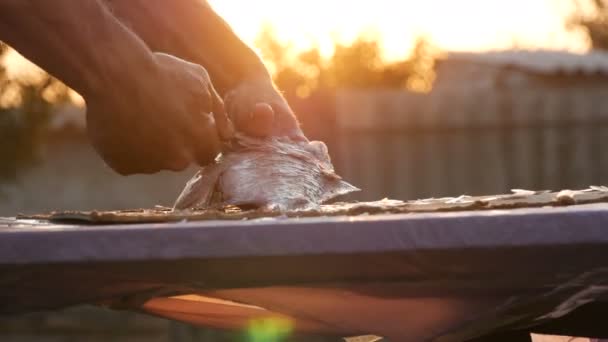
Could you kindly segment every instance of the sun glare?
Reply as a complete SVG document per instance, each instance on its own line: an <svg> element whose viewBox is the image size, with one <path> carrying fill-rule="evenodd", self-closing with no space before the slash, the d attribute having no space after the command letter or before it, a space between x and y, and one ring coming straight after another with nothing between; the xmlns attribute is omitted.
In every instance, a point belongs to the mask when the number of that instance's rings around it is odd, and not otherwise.
<svg viewBox="0 0 608 342"><path fill-rule="evenodd" d="M314 46L326 57L332 55L335 42L348 44L362 34L379 40L386 61L400 60L408 56L417 38L423 36L442 51L477 51L514 48L537 49L558 49L584 53L590 46L583 32L568 31L565 27L565 21L574 9L574 0L462 0L458 1L448 0L427 1L423 0L355 0L349 1L327 0L289 1L279 0L208 0L213 7L230 25L243 40L253 47L256 39L265 25L270 25L277 38L284 43L288 43L293 54ZM24 59L17 53L11 50L5 57L6 63L12 66L9 70L9 77L36 77L40 70Z"/></svg>
<svg viewBox="0 0 608 342"><path fill-rule="evenodd" d="M295 51L317 44L325 55L330 54L333 41L348 42L364 32L371 33L380 38L387 59L401 58L409 53L416 36L424 35L440 48L447 50L470 50L474 51L517 47L524 48L539 48L562 49L580 52L587 50L587 42L581 35L564 29L564 20L573 8L572 0L468 0L456 1L448 0L426 1L389 0L359 1L316 0L300 1L266 0L209 0L211 4L246 42L252 45L264 22L273 25L279 39L292 45Z"/></svg>

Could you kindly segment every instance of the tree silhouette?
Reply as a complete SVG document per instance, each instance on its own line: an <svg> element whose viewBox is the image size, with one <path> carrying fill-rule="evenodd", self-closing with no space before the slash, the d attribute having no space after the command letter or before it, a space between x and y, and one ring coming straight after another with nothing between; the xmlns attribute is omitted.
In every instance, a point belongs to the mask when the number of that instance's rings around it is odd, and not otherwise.
<svg viewBox="0 0 608 342"><path fill-rule="evenodd" d="M583 28L587 34L591 44L592 49L599 50L608 50L608 0L591 0L586 2L591 8L591 14L586 14L584 10L584 4L579 1L575 1L576 9L574 14L567 22L567 28Z"/></svg>
<svg viewBox="0 0 608 342"><path fill-rule="evenodd" d="M362 35L349 44L334 43L334 53L325 59L321 55L319 48L315 46L294 56L289 56L288 52L293 50L290 44L279 42L271 26L265 26L258 36L256 44L265 60L272 68L274 72L274 79L279 87L288 97L296 95L302 97L318 90L328 90L342 88L407 88L411 90L425 92L430 90L434 76L434 64L438 51L423 37L417 39L411 55L407 58L389 63L383 61L381 48L377 40Z"/></svg>

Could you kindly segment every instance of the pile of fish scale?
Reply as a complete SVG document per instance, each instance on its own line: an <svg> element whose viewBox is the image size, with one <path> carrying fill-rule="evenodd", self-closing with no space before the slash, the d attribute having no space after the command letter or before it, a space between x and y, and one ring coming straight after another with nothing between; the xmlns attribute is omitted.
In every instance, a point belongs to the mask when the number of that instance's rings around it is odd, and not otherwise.
<svg viewBox="0 0 608 342"><path fill-rule="evenodd" d="M260 139L240 134L237 134L231 145L216 159L214 163L203 168L190 180L174 204L174 210L214 208L230 205L242 207L282 211L311 209L338 196L360 190L344 181L335 172L325 144L319 141L294 141L288 138L272 138Z"/></svg>

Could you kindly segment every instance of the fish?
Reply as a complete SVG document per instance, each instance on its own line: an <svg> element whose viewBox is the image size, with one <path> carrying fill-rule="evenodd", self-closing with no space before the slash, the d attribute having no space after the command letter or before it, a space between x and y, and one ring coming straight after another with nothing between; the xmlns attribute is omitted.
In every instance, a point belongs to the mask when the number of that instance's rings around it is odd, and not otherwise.
<svg viewBox="0 0 608 342"><path fill-rule="evenodd" d="M361 190L342 179L334 170L326 145L320 141L295 141L286 137L277 137L257 138L238 133L232 145L219 155L213 163L202 168L189 180L175 202L172 210L201 209L233 206L274 211L303 210L318 208L322 204L340 196Z"/></svg>

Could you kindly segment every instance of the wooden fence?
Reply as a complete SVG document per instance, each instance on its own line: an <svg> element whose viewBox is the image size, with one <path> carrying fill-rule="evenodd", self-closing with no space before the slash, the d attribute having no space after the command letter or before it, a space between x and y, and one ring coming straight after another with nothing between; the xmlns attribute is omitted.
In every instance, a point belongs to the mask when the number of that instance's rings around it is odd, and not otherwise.
<svg viewBox="0 0 608 342"><path fill-rule="evenodd" d="M462 89L441 89L425 95L393 90L363 91L342 91L336 98L335 164L344 177L364 190L357 199L376 199L387 197L406 199L473 194L489 194L505 192L513 188L543 189L581 188L593 184L608 184L608 153L604 153L604 142L608 141L608 90L600 87L552 88L524 87L499 91L492 89L471 91L463 87Z"/></svg>

